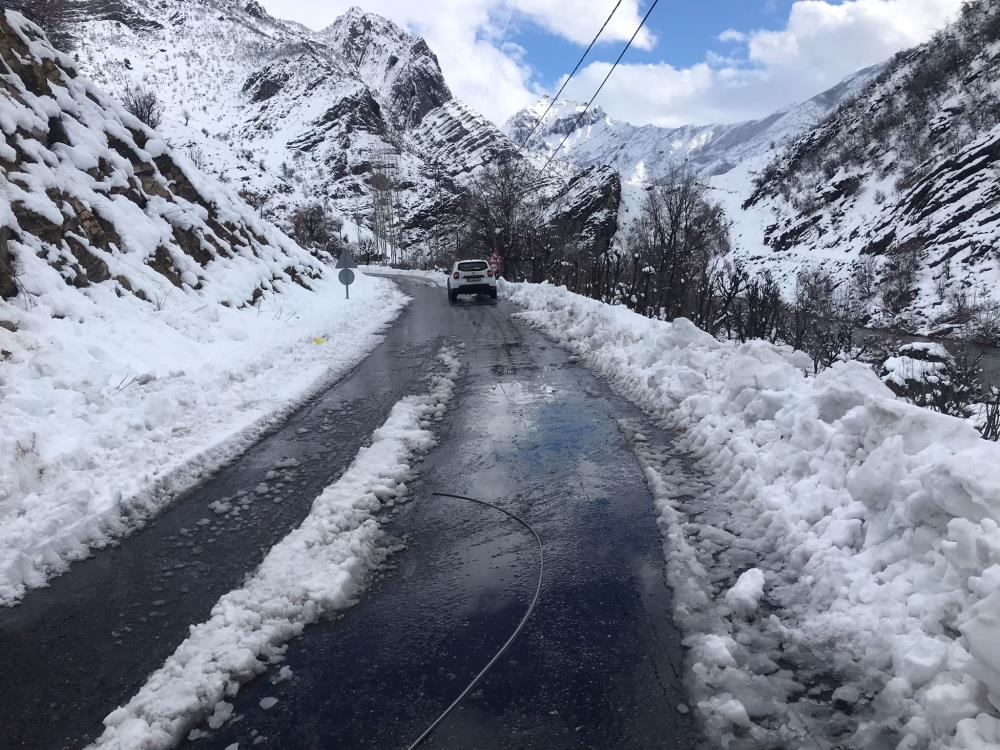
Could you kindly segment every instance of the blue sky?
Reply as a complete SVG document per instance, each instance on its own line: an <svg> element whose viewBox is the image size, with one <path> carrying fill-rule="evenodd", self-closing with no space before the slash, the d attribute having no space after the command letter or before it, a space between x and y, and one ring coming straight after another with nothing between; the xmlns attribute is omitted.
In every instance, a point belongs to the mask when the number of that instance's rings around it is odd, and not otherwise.
<svg viewBox="0 0 1000 750"><path fill-rule="evenodd" d="M687 0L661 0L650 17L648 24L656 38L656 46L649 50L630 48L625 60L632 63L653 63L664 61L678 67L688 67L703 61L708 51L726 55L733 46L719 41L718 36L727 29L749 30L760 28L782 28L793 0L709 0L702 2ZM549 87L557 86L561 76L570 70L585 47L562 38L515 14L509 39L526 49L528 62L538 71L538 81ZM594 59L614 61L625 43L621 41L599 43L592 53ZM595 34L603 21L603 17L594 16L593 29ZM644 13L650 3L644 1L639 8ZM607 2L607 10L614 6L614 2ZM499 20L506 23L506 15Z"/></svg>
<svg viewBox="0 0 1000 750"><path fill-rule="evenodd" d="M640 37L597 101L611 116L635 123L667 126L735 122L758 118L824 91L858 70L885 60L897 51L921 43L956 16L963 0L660 0L649 22L653 37ZM564 74L568 72L617 0L260 0L271 13L320 30L353 5L389 18L415 35L423 36L436 52L452 93L500 124L541 95L554 92ZM623 0L603 38L567 91L565 97L583 101L591 96L652 0ZM517 6L506 45L499 45L513 6Z"/></svg>

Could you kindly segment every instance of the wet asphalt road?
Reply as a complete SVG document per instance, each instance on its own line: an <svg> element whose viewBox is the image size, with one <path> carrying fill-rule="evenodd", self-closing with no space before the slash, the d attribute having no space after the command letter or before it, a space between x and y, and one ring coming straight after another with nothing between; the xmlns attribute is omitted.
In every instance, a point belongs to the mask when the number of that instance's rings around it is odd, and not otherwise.
<svg viewBox="0 0 1000 750"><path fill-rule="evenodd" d="M473 693L423 746L433 748L683 748L697 745L694 723L685 711L680 638L670 622L670 596L651 497L616 420L643 418L567 354L511 318L511 305L470 298L451 308L443 290L412 281L399 282L415 301L387 333L385 342L345 379L298 411L290 422L117 548L99 552L13 609L0 611L0 645L3 649L0 748L77 748L100 733L102 717L129 698L224 593L240 584L270 546L298 524L321 489L332 482L400 397L420 388L439 345L463 343L465 368L436 448L427 456L407 502L384 513L387 530L407 544L358 605L336 620L313 626L287 650L293 678L275 683L278 666L240 691L233 722L183 747L223 748L405 748L463 688L515 628L534 590L538 553L528 533L495 510L429 495L434 491L456 492L495 502L525 517L543 538L547 565L540 604L523 634ZM234 496L247 507L236 521L213 514L207 504ZM279 701L267 711L258 704L265 696Z"/></svg>

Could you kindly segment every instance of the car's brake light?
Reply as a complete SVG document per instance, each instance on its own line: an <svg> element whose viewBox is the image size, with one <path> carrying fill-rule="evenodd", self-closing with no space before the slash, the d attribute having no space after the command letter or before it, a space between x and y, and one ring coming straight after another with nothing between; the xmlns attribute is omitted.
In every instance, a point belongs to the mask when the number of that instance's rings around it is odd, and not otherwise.
<svg viewBox="0 0 1000 750"><path fill-rule="evenodd" d="M493 272L490 268L488 271L487 269L487 276L492 278L493 276Z"/></svg>
<svg viewBox="0 0 1000 750"><path fill-rule="evenodd" d="M457 271L453 273L453 278L455 279L459 279L460 277L460 273Z"/></svg>

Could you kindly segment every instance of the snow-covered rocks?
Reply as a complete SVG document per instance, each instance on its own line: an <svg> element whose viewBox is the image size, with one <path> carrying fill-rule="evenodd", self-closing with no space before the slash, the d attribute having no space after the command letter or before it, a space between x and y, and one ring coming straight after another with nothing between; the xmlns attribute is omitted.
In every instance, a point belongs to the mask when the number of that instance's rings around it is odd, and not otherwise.
<svg viewBox="0 0 1000 750"><path fill-rule="evenodd" d="M853 739L860 747L888 736L902 748L991 748L1000 734L1000 477L1000 446L986 441L966 422L899 401L868 367L842 362L812 378L804 374L795 353L761 342L741 344L717 341L685 321L659 322L546 285L506 285L501 293L527 308L521 315L586 361L624 394L680 432L680 445L698 456L713 485L689 489L682 465L659 466L646 440L634 442L660 513L678 623L687 631L695 699L711 734L735 747L781 742L808 746L810 735L843 730L843 721L821 721L840 705L850 705ZM832 683L838 692L823 693L822 684ZM760 616L765 591L769 615Z"/></svg>
<svg viewBox="0 0 1000 750"><path fill-rule="evenodd" d="M764 593L765 576L759 568L751 568L741 574L737 581L725 594L725 601L734 614L749 616L754 614L757 610Z"/></svg>

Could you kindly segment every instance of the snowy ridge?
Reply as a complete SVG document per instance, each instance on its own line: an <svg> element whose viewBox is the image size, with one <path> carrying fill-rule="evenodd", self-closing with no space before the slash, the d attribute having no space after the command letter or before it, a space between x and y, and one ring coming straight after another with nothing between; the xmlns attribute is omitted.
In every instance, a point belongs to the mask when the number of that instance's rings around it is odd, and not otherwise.
<svg viewBox="0 0 1000 750"><path fill-rule="evenodd" d="M344 303L334 275L324 276L325 264L292 242L216 181L203 174L76 71L71 60L50 48L39 29L15 12L0 14L0 55L5 74L0 97L0 125L8 139L0 151L0 424L0 605L9 605L97 547L137 529L181 492L243 448L301 399L335 379L379 342L378 329L397 315L406 299L383 281L360 278L350 306Z"/></svg>
<svg viewBox="0 0 1000 750"><path fill-rule="evenodd" d="M688 631L695 698L712 738L733 747L813 744L817 735L836 745L984 749L1000 744L1000 485L992 468L1000 464L1000 446L982 440L969 423L898 401L870 369L858 363L841 363L814 377L805 376L800 355L759 341L740 345L715 340L686 321L659 322L545 285L506 285L502 294L528 309L520 316L584 358L625 395L684 434L680 444L700 458L714 488L699 516L691 516L681 471L656 469L647 452L645 464L664 524L678 623ZM805 695L789 660L818 660L838 689L832 696ZM842 737L843 723L826 725L807 719L822 704L851 706L851 733Z"/></svg>
<svg viewBox="0 0 1000 750"><path fill-rule="evenodd" d="M425 394L406 397L394 406L384 424L374 433L371 445L362 449L343 475L315 500L309 516L270 551L246 585L223 596L214 607L209 620L191 628L191 634L127 704L105 718L106 730L91 747L154 750L175 747L200 720L211 714L210 726L217 726L229 718L233 707L223 699L236 694L241 684L267 669L264 660L278 661L286 643L326 614L351 607L361 593L367 575L392 552L374 515L383 507L406 495L415 457L435 444L431 423L443 417L461 367L455 351L444 347L438 355L440 373L430 376L430 390Z"/></svg>
<svg viewBox="0 0 1000 750"><path fill-rule="evenodd" d="M557 101L528 144L532 150L550 154L569 133L561 158L579 166L606 165L616 168L626 181L658 182L668 174L672 166L687 162L705 177L725 173L743 161L781 146L824 118L846 99L854 95L879 73L882 66L876 66L855 73L831 89L805 102L777 112L763 119L733 124L697 126L693 125L671 128L650 125L638 126L609 117L600 107L591 107L577 127L574 123L584 105L566 100ZM542 116L552 99L544 98L515 114L503 129L515 143L521 143Z"/></svg>

